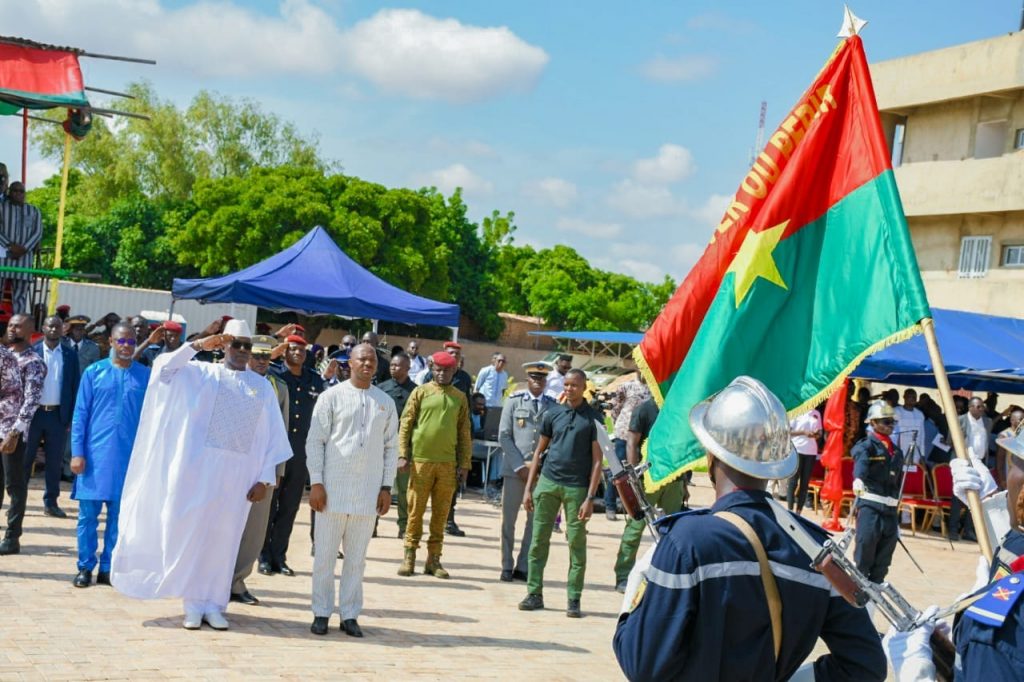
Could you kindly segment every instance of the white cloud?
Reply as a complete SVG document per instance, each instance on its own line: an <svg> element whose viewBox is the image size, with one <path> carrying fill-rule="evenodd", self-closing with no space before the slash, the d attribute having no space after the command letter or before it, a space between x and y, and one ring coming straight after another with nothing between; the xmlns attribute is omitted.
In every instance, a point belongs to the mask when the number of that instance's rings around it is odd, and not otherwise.
<svg viewBox="0 0 1024 682"><path fill-rule="evenodd" d="M621 270L639 280L647 282L656 282L662 279L666 272L659 266L650 262L631 259L621 259L616 261Z"/></svg>
<svg viewBox="0 0 1024 682"><path fill-rule="evenodd" d="M440 191L445 194L450 194L457 188L461 188L467 194L487 195L491 193L494 188L493 183L481 177L460 162L416 177L416 184L436 187Z"/></svg>
<svg viewBox="0 0 1024 682"><path fill-rule="evenodd" d="M701 226L708 226L713 227L718 225L723 217L727 208L734 197L730 195L712 194L705 201L702 205L693 211L694 218L700 222Z"/></svg>
<svg viewBox="0 0 1024 682"><path fill-rule="evenodd" d="M675 197L669 188L663 185L640 184L632 179L626 179L614 184L606 199L606 204L629 218L642 219L663 218L682 215L686 210L685 202Z"/></svg>
<svg viewBox="0 0 1024 682"><path fill-rule="evenodd" d="M693 31L714 31L738 35L753 33L759 28L756 23L743 19L737 19L720 12L709 11L690 18L686 23L686 27Z"/></svg>
<svg viewBox="0 0 1024 682"><path fill-rule="evenodd" d="M703 254L708 244L684 243L678 244L671 248L671 258L674 265L674 274L678 279L682 279L685 275L700 258Z"/></svg>
<svg viewBox="0 0 1024 682"><path fill-rule="evenodd" d="M437 19L416 10L384 9L368 19L357 23L347 34L344 49L351 69L384 90L418 98L463 102L480 100L508 91L525 91L532 88L549 59L546 51L522 40L506 27L479 27L466 25L454 19Z"/></svg>
<svg viewBox="0 0 1024 682"><path fill-rule="evenodd" d="M640 66L640 73L649 80L668 83L677 83L701 80L714 74L717 69L717 60L711 57L699 55L685 55L676 57L657 56L646 62Z"/></svg>
<svg viewBox="0 0 1024 682"><path fill-rule="evenodd" d="M657 156L636 161L633 170L633 178L640 183L667 184L680 181L692 175L696 169L692 154L687 148L676 144L666 143L659 148Z"/></svg>
<svg viewBox="0 0 1024 682"><path fill-rule="evenodd" d="M26 185L27 189L31 189L42 186L45 181L61 171L61 166L46 159L39 158L29 160L27 168L27 181ZM10 167L11 179L20 179L20 159L16 168Z"/></svg>
<svg viewBox="0 0 1024 682"><path fill-rule="evenodd" d="M558 208L566 208L572 205L577 199L578 193L575 183L556 177L548 177L527 184L523 189L524 195Z"/></svg>
<svg viewBox="0 0 1024 682"><path fill-rule="evenodd" d="M622 232L623 228L621 224L613 223L596 222L573 218L561 218L556 222L555 226L558 230L581 234L588 237L602 239L609 239L619 236Z"/></svg>
<svg viewBox="0 0 1024 682"><path fill-rule="evenodd" d="M28 0L18 6L18 33L55 43L76 45L88 50L156 59L160 65L197 76L266 78L291 74L312 79L344 71L359 76L382 90L405 96L467 102L531 88L550 59L544 50L521 39L506 27L481 27L464 24L454 19L439 19L415 10L385 9L349 27L339 25L330 14L308 0L281 0L276 12L261 13L242 6L240 0L204 0L177 7L168 0Z"/></svg>

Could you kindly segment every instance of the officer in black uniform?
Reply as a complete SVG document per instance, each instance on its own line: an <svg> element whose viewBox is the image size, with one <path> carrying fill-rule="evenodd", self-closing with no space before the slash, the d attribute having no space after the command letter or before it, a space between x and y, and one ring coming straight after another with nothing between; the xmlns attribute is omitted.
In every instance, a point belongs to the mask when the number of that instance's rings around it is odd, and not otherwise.
<svg viewBox="0 0 1024 682"><path fill-rule="evenodd" d="M886 662L880 642L866 611L852 606L832 590L825 577L809 568L809 557L776 521L766 489L769 480L787 478L797 469L798 457L791 443L786 412L777 398L758 380L740 376L718 394L692 408L689 425L707 452L708 468L717 498L711 509L683 512L662 519L658 526L661 541L633 567L613 644L620 666L630 680L854 680L861 682L886 679ZM817 543L828 536L812 522L792 516ZM802 665L821 637L831 652L806 665Z"/></svg>
<svg viewBox="0 0 1024 682"><path fill-rule="evenodd" d="M288 387L289 422L288 435L293 455L287 462L280 485L274 490L265 543L261 553L258 571L266 576L275 573L291 576L295 573L285 562L290 536L308 476L305 445L314 406L318 397L325 387L323 378L305 363L307 355L306 342L302 337L293 335L286 338L285 365L269 370Z"/></svg>
<svg viewBox="0 0 1024 682"><path fill-rule="evenodd" d="M1006 504L1012 526L995 551L991 567L983 554L979 561L979 572L982 577L963 611L957 615L953 629L955 649L954 674L956 681L1024 680L1024 534L1020 531L1024 523L1024 430L1012 436L998 439L998 444L1012 454L1007 461ZM899 634L891 629L885 640L886 649L892 663L896 679L933 679L934 669L929 641L935 622L930 620L916 630ZM966 503L966 490L994 490L996 486L984 464L974 467L963 460L955 459L951 463L955 493Z"/></svg>
<svg viewBox="0 0 1024 682"><path fill-rule="evenodd" d="M897 418L895 410L887 403L879 401L869 407L866 421L873 429L850 450L854 465L853 491L857 495L856 508L857 519L856 529L855 561L858 569L872 582L881 583L887 574L897 542L899 529L898 509L903 473L904 456L897 442L891 438Z"/></svg>

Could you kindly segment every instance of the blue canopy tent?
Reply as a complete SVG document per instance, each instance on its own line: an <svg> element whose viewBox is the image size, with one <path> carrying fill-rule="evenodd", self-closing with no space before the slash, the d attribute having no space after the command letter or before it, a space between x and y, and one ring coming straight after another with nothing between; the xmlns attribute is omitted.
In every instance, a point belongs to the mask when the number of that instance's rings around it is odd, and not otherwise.
<svg viewBox="0 0 1024 682"><path fill-rule="evenodd" d="M1024 320L958 311L932 308L936 333L951 387L957 389L1024 394ZM892 346L866 358L851 375L855 378L901 385L936 387L933 368L923 336L915 336L905 342Z"/></svg>
<svg viewBox="0 0 1024 682"><path fill-rule="evenodd" d="M460 306L436 301L411 294L382 280L352 260L339 248L322 227L317 226L296 243L277 254L238 272L218 277L203 279L174 279L172 290L173 299L197 299L203 302L224 302L245 303L277 311L293 311L308 315L333 314L346 317L458 328Z"/></svg>

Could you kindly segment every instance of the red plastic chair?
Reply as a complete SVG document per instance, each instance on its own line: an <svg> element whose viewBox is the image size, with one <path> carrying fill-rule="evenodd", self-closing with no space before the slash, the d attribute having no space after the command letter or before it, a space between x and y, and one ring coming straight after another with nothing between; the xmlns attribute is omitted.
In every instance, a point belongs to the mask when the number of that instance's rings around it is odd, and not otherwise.
<svg viewBox="0 0 1024 682"><path fill-rule="evenodd" d="M928 497L925 487L926 475L920 465L915 464L905 467L903 490L898 509L900 513L905 510L910 511L912 535L916 535L918 525L916 512L920 510L924 511L921 523L923 529L930 528L939 505L937 501Z"/></svg>
<svg viewBox="0 0 1024 682"><path fill-rule="evenodd" d="M820 459L815 461L810 476L808 487L810 493L812 497L812 509L819 512L819 497L821 488L824 484L824 480L826 473L825 467L821 464Z"/></svg>

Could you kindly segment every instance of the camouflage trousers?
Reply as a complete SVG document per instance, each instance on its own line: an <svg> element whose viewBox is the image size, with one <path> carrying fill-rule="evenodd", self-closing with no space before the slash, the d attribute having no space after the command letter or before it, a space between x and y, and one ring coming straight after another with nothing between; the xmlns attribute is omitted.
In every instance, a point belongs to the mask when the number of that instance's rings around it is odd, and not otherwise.
<svg viewBox="0 0 1024 682"><path fill-rule="evenodd" d="M427 547L430 555L441 555L446 524L453 497L457 486L456 462L423 462L413 460L410 465L410 473L407 496L408 508L408 517L404 545L405 549L418 549L423 532L423 522L428 500L431 508L430 531Z"/></svg>

